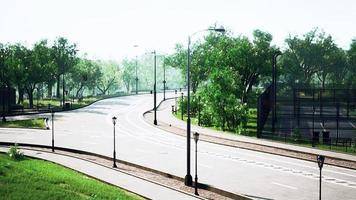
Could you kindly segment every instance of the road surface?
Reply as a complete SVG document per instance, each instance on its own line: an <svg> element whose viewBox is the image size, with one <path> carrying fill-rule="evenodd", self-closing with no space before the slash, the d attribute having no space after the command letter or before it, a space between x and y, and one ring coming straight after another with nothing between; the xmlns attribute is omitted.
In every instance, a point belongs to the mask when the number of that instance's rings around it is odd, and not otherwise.
<svg viewBox="0 0 356 200"><path fill-rule="evenodd" d="M186 175L186 139L182 137L163 131L144 121L142 114L153 107L153 95L137 95L108 99L97 102L88 107L77 110L55 114L55 145L59 146L84 150L111 156L113 151L113 126L111 118L115 115L118 119L116 127L117 149L117 157L127 161L183 177ZM198 176L200 181L231 192L244 194L257 199L317 199L319 194L319 171L316 163L290 158L203 142L199 142L198 153ZM356 199L356 171L325 165L323 171L322 199ZM0 141L9 142L18 142L51 145L51 130L0 129ZM194 178L194 142L192 142L192 175ZM159 93L158 100L163 97Z"/></svg>

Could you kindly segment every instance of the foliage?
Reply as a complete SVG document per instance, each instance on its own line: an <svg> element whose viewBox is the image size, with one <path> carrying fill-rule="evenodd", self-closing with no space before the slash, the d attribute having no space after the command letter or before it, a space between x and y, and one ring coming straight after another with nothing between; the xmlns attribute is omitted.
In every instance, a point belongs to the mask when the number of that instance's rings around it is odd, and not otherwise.
<svg viewBox="0 0 356 200"><path fill-rule="evenodd" d="M41 118L36 118L38 119L20 120L12 121L0 122L0 127L9 128L32 128L45 129L46 127L46 125L43 119Z"/></svg>
<svg viewBox="0 0 356 200"><path fill-rule="evenodd" d="M302 136L300 129L296 128L297 129L293 129L292 132L292 137L294 141L295 142L299 143L302 142L303 139Z"/></svg>
<svg viewBox="0 0 356 200"><path fill-rule="evenodd" d="M16 145L10 147L9 151L7 153L10 158L14 160L22 160L24 157L24 155L22 151L21 153L19 149L18 151L18 144L14 144Z"/></svg>
<svg viewBox="0 0 356 200"><path fill-rule="evenodd" d="M121 189L104 183L86 176L82 174L50 162L34 159L27 158L19 162L12 160L6 156L0 154L0 181L1 185L0 190L0 195L2 199L26 199L30 200L45 199L91 199L89 198L95 199L143 199L138 196Z"/></svg>

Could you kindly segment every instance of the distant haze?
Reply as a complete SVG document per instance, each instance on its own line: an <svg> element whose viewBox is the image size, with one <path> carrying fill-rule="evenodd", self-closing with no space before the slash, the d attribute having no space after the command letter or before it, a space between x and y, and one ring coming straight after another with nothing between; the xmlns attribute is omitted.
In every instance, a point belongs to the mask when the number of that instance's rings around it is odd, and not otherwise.
<svg viewBox="0 0 356 200"><path fill-rule="evenodd" d="M271 33L274 37L273 44L283 47L285 38L290 34L296 34L301 35L317 27L332 35L337 44L347 50L352 39L356 37L356 1L350 0L233 0L86 0L0 0L1 9L0 16L0 43L11 43L20 42L26 45L30 45L41 39L54 40L57 36L62 36L77 44L81 53L87 53L90 58L121 60L125 57L133 57L137 54L141 54L147 51L156 50L160 53L168 53L172 51L176 43L182 43L186 45L188 35L215 24L222 25L230 30L236 35L240 34L250 36L255 28ZM197 34L194 39L201 37L205 34ZM133 45L139 45L136 49Z"/></svg>

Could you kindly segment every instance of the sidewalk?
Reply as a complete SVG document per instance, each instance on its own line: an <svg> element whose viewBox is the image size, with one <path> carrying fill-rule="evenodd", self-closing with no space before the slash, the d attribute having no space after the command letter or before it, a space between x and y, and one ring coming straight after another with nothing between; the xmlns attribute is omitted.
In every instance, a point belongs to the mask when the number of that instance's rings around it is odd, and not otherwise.
<svg viewBox="0 0 356 200"><path fill-rule="evenodd" d="M276 142L263 139L259 139L245 136L229 134L230 133L210 129L194 125L191 125L191 131L201 133L202 139L210 142L233 146L275 154L283 155L287 152L289 152L286 156L304 159L307 160L316 161L316 155L323 155L327 157L326 163L351 168L356 169L356 156L340 153L310 148ZM170 99L163 102L157 110L157 118L159 127L168 131L184 136L186 135L186 122L178 119L172 115L171 111L172 107L175 103L174 99ZM150 113L147 113L146 117L151 118ZM334 159L339 160L336 164ZM348 162L346 163L340 163L342 162ZM300 155L305 154L307 155Z"/></svg>
<svg viewBox="0 0 356 200"><path fill-rule="evenodd" d="M20 149L27 156L33 157L54 162L72 169L102 181L119 187L145 197L149 199L163 199L161 200L172 199L186 200L201 199L166 187L123 173L118 169L114 169L106 167L84 160L68 156L52 153L40 151L28 150ZM0 152L7 152L9 148L0 147Z"/></svg>

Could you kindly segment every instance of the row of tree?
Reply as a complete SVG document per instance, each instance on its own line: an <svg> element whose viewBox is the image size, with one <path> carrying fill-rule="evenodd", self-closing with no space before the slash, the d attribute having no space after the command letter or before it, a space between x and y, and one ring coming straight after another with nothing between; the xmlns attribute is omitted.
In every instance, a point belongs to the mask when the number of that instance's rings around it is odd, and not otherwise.
<svg viewBox="0 0 356 200"><path fill-rule="evenodd" d="M69 93L78 98L82 97L84 90L97 90L104 94L110 89L114 87L118 80L118 65L115 63L89 60L78 56L78 50L75 44L71 44L66 38L58 38L51 47L47 40L42 40L34 44L32 48L28 48L21 44L0 44L0 87L16 88L18 95L18 105L24 102L24 96L28 96L30 108L33 107L34 94L35 90L38 95L44 96L44 91L47 91L47 97L54 96L60 98L62 94L61 86L67 94ZM53 96L52 88L56 87L56 91Z"/></svg>
<svg viewBox="0 0 356 200"><path fill-rule="evenodd" d="M226 34L211 33L202 40L196 42L192 45L191 76L191 87L195 96L200 96L201 108L201 121L203 125L212 126L218 126L225 129L240 131L242 126L246 125L248 112L246 107L255 107L256 98L271 81L273 55L282 51L282 55L278 57L278 84L286 89L290 89L294 87L333 87L356 88L356 40L352 41L350 49L344 50L338 47L332 37L315 29L302 36L289 36L286 40L286 49L282 50L272 44L272 34L258 30L254 31L252 40L244 36L233 36L231 32ZM182 75L186 77L187 50L179 43L174 53L166 59L166 63L182 69ZM197 103L192 104L193 117L197 115ZM198 100L193 98L193 103Z"/></svg>
<svg viewBox="0 0 356 200"><path fill-rule="evenodd" d="M85 95L103 95L115 93L120 91L128 93L135 90L136 78L136 70L137 68L138 90L152 90L153 80L153 56L146 54L134 59L125 59L120 63L113 61L91 60L86 58L86 56L79 56L76 44L71 43L66 39L61 37L54 41L51 46L47 40L42 40L34 44L33 47L29 48L19 43L13 44L0 44L0 87L16 88L18 99L17 103L22 104L25 98L29 98L29 107L33 107L34 98L50 98L54 97L62 99L64 90L66 99L68 97L81 99ZM163 88L163 67L164 67L167 83L166 87L173 88L181 87L182 81L179 76L180 70L164 65L164 57L160 56L157 63L157 72L158 88Z"/></svg>

